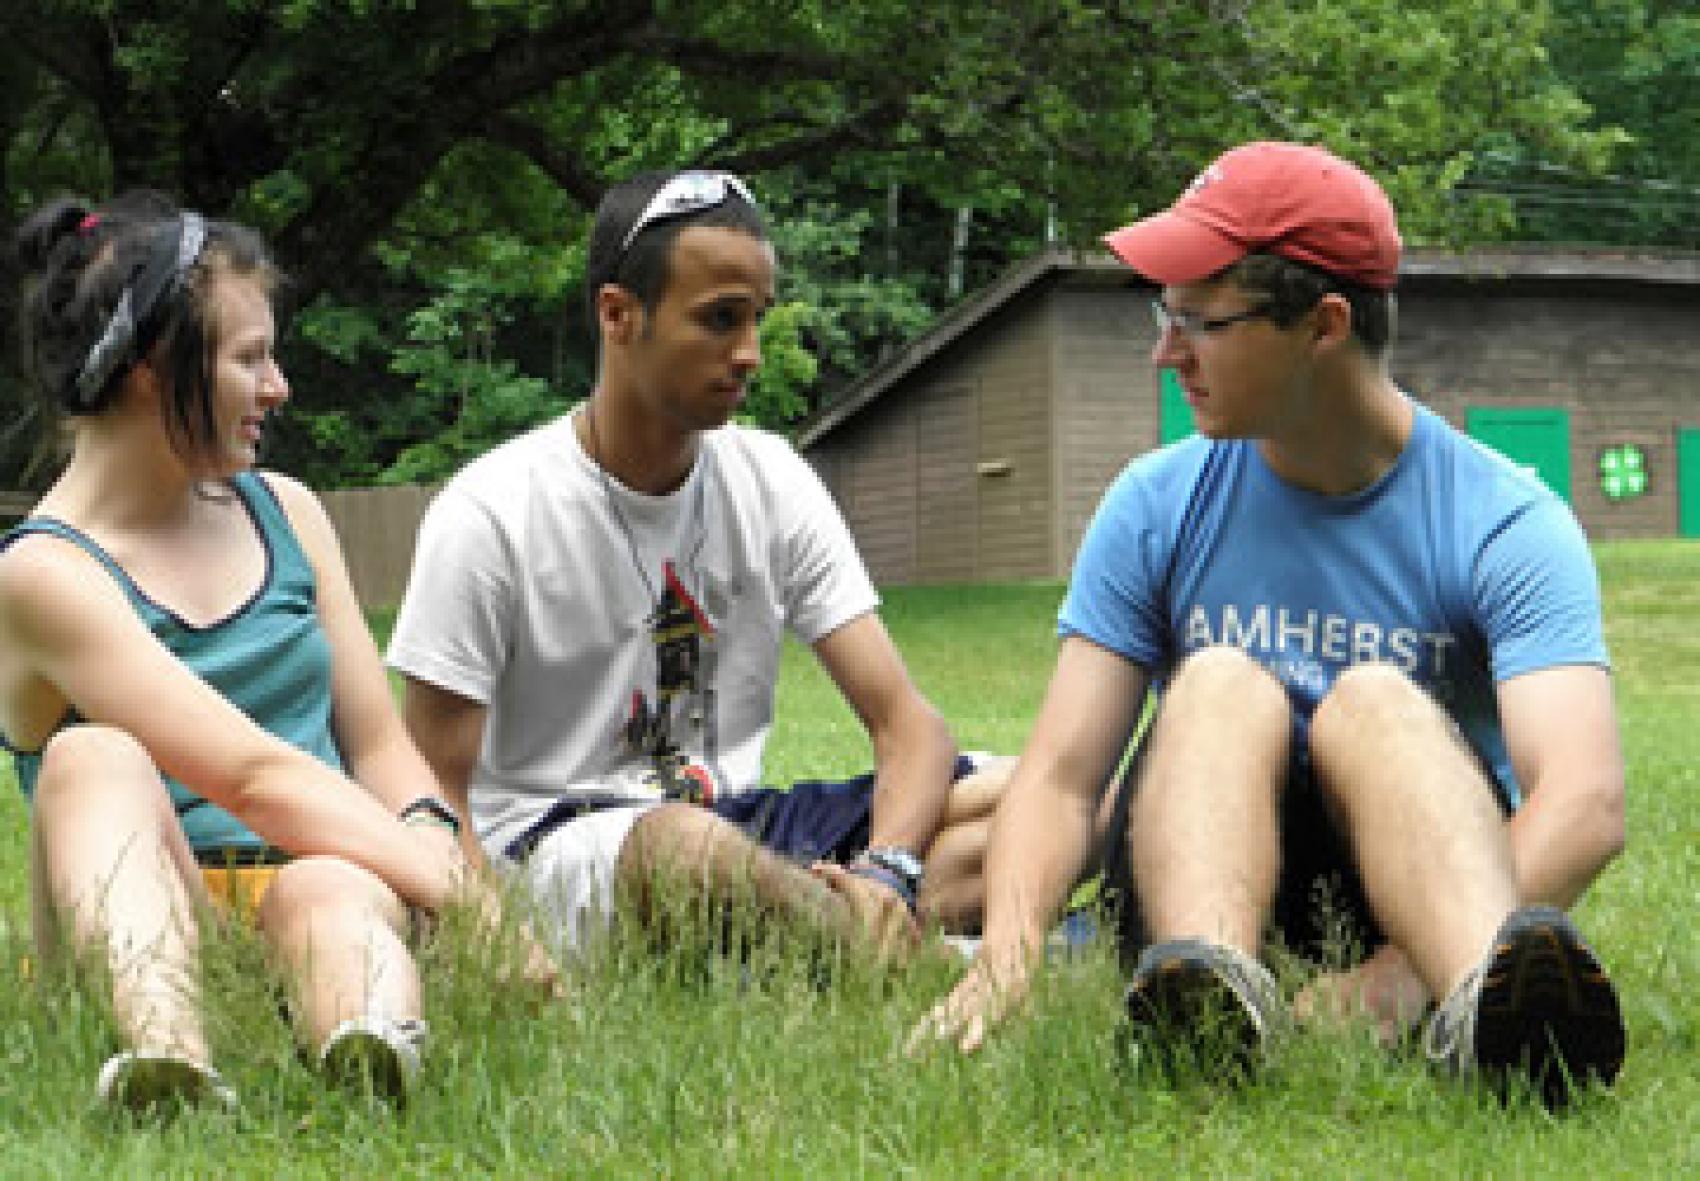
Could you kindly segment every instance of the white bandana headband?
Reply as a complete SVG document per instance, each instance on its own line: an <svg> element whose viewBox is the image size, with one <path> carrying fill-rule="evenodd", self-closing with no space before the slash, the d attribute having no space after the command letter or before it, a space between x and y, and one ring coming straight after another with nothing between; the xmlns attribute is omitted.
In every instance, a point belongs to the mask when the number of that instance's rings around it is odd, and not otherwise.
<svg viewBox="0 0 1700 1181"><path fill-rule="evenodd" d="M179 219L179 229L174 250L156 250L139 276L125 288L99 339L91 348L76 379L74 405L82 409L92 409L115 374L139 358L151 344L159 325L158 313L164 301L178 291L204 247L207 235L205 220L196 212L184 212Z"/></svg>

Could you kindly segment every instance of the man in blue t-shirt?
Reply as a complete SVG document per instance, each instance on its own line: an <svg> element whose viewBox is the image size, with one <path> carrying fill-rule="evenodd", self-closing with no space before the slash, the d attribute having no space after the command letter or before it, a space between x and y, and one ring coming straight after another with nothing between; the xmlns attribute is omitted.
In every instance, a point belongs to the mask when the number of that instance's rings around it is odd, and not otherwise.
<svg viewBox="0 0 1700 1181"><path fill-rule="evenodd" d="M1615 1078L1625 1045L1618 1000L1605 972L1565 912L1623 845L1623 773L1594 566L1570 510L1535 478L1458 433L1395 386L1386 367L1401 239L1382 189L1357 167L1312 146L1254 142L1222 155L1170 209L1108 235L1105 242L1134 270L1161 285L1155 363L1176 372L1200 434L1132 462L1106 494L1083 544L1060 616L1061 651L1048 695L997 818L985 865L986 934L976 966L916 1031L973 1049L1027 987L1034 949L1092 851L1095 813L1152 688L1159 703L1119 797L1104 860L1126 950L1138 953L1126 1004L1132 1034L1161 1053L1196 1044L1206 1026L1232 1062L1251 1063L1286 1017L1280 992L1261 958L1270 929L1289 947L1329 963L1293 1000L1298 1017L1362 1011L1392 1039L1435 1000L1422 1040L1434 1061L1501 1081L1521 1067L1550 1103L1566 1098L1570 1080Z"/></svg>

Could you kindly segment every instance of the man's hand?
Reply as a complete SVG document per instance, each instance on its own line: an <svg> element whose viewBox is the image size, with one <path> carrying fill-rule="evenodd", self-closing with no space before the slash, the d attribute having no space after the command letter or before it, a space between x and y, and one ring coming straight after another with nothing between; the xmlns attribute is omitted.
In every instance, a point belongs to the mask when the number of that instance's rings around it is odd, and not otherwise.
<svg viewBox="0 0 1700 1181"><path fill-rule="evenodd" d="M903 964L920 944L921 931L904 898L895 890L876 880L856 874L836 863L821 861L811 865L811 873L826 885L847 904L853 923L883 964Z"/></svg>
<svg viewBox="0 0 1700 1181"><path fill-rule="evenodd" d="M1030 969L1025 955L988 955L984 949L958 985L915 1026L906 1042L906 1053L914 1057L935 1041L953 1042L962 1053L973 1053L983 1045L988 1034L1025 1000L1030 987Z"/></svg>
<svg viewBox="0 0 1700 1181"><path fill-rule="evenodd" d="M1428 992L1402 952L1387 943L1357 966L1344 972L1320 974L1301 990L1292 1004L1295 1018L1300 1022L1339 1021L1354 1017L1366 1017L1373 1022L1378 1039L1386 1046L1396 1045L1419 1021L1429 1001Z"/></svg>

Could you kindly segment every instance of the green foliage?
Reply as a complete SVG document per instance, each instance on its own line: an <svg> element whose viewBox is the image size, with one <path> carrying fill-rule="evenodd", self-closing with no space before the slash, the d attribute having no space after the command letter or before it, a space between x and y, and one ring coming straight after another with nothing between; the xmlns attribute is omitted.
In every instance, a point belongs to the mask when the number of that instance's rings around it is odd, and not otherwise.
<svg viewBox="0 0 1700 1181"><path fill-rule="evenodd" d="M497 354L496 331L512 318L501 291L492 289L490 279L504 266L498 256L495 269L474 273L450 267L431 301L407 314L407 342L390 358L391 371L409 378L424 400L412 404L412 410L444 406L452 420L449 427L404 448L379 477L383 483L424 483L441 481L473 457L506 438L558 415L567 406L543 380L520 373L512 360ZM404 437L426 433L404 422L396 432ZM516 260L508 259L507 268L517 271Z"/></svg>
<svg viewBox="0 0 1700 1181"><path fill-rule="evenodd" d="M1206 161L1234 142L1259 136L1319 140L1364 161L1391 189L1412 241L1628 234L1636 241L1691 242L1700 41L1691 7L1671 0L1216 0L1050 0L1046 4L676 0L491 0L454 4L369 0L183 0L14 0L0 9L0 192L10 218L66 188L94 194L146 183L260 226L295 279L289 298L302 311L282 346L296 397L271 460L323 485L410 477L435 471L589 388L594 350L574 307L587 214L606 185L638 168L699 163L750 173L774 218L791 301L808 310L779 318L751 416L781 426L902 344L943 307L959 266L970 291L1052 239L1090 248L1106 228L1166 204ZM1613 167L1626 172L1637 202L1535 200ZM14 422L21 399L14 344L0 350L0 417ZM11 324L16 278L0 263L0 321ZM0 468L18 471L19 444L0 438ZM966 210L972 229L959 251L952 231ZM788 350L791 340L815 359L813 377ZM1655 209L1652 185L1677 184Z"/></svg>
<svg viewBox="0 0 1700 1181"><path fill-rule="evenodd" d="M809 386L816 379L829 389L860 376L884 351L918 333L932 317L934 305L925 297L930 286L937 296L936 278L907 269L887 274L871 242L875 220L872 212L843 203L825 186L810 186L800 178L788 176L770 200L764 190L776 252L782 265L780 285L785 298L809 309L798 328L805 346L817 363L817 370L796 387L801 405L810 406ZM764 369L773 361L764 354Z"/></svg>
<svg viewBox="0 0 1700 1181"><path fill-rule="evenodd" d="M1603 128L1615 150L1575 162L1552 154L1544 143L1505 136L1491 146L1465 185L1468 191L1493 194L1516 215L1516 235L1537 240L1648 245L1700 249L1700 156L1693 147L1700 139L1700 11L1682 0L1549 0L1552 16L1546 40L1553 68L1573 87L1593 123Z"/></svg>
<svg viewBox="0 0 1700 1181"><path fill-rule="evenodd" d="M763 319L760 332L762 364L755 375L740 415L743 420L754 424L775 427L791 422L808 409L804 392L813 381L818 368L817 358L803 346L802 334L811 317L812 309L798 302L787 302L774 306Z"/></svg>
<svg viewBox="0 0 1700 1181"><path fill-rule="evenodd" d="M571 402L565 367L545 364L548 377L527 371L516 354L539 315L570 303L582 264L582 243L575 238L534 244L494 219L504 211L536 217L548 211L572 217L572 210L549 207L546 188L533 174L513 178L480 166L478 149L467 149L468 164L432 190L373 251L384 287L416 291L419 302L344 303L324 294L298 316L300 336L321 354L315 361L330 375L355 374L375 385L374 396L360 401L302 397L290 415L296 427L274 461L311 479L317 467L372 483L438 482L490 446L562 412Z"/></svg>
<svg viewBox="0 0 1700 1181"><path fill-rule="evenodd" d="M1431 0L1419 5L1390 6L1377 0L1306 0L1302 3L1257 5L1254 20L1274 50L1259 83L1235 82L1243 101L1266 107L1286 138L1321 141L1366 166L1388 188L1408 241L1463 245L1515 231L1514 211L1498 200L1459 191L1458 184L1482 155L1513 139L1548 158L1581 168L1599 166L1620 138L1616 130L1587 128L1587 107L1550 62L1546 42L1550 29L1545 5L1519 0ZM1360 101L1344 105L1329 99L1342 88L1356 85Z"/></svg>

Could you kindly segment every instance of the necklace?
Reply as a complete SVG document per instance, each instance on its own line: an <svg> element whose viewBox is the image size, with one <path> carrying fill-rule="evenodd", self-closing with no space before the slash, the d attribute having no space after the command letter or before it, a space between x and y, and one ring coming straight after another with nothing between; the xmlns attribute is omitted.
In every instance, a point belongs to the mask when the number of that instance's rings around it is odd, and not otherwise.
<svg viewBox="0 0 1700 1181"><path fill-rule="evenodd" d="M655 704L627 720L626 747L647 754L666 796L704 802L714 794L713 784L727 782L717 758L717 694L713 686L714 645L704 645L692 629L684 637L656 635L655 629L667 626L669 609L665 591L659 591L645 569L632 528L618 502L597 428L593 397L585 402L584 411L593 460L606 502L626 542L627 553L651 605L647 620L656 646L657 676ZM683 691L697 697L688 719L701 736L703 754L700 766L681 753L671 733L672 699ZM688 538L693 521L696 535L685 560L701 590L702 578L695 564L706 539L705 488L710 473L706 467L696 474L697 486L685 533ZM709 464L708 451L699 448L697 463ZM665 656L663 650L670 645L676 650ZM682 651L676 648L680 639L685 643ZM636 702L645 701L639 692Z"/></svg>
<svg viewBox="0 0 1700 1181"><path fill-rule="evenodd" d="M633 531L620 505L604 460L605 453L599 437L592 397L585 402L584 412L592 448L592 458L606 502L625 540L630 561L645 590L652 611L660 609L662 596L645 569ZM706 470L697 473L695 494L688 525L693 521L696 535L684 563L694 571L697 559L706 539L706 528L704 514L704 487L707 481ZM699 448L698 463L707 463L707 452ZM689 536L689 526L684 533Z"/></svg>

